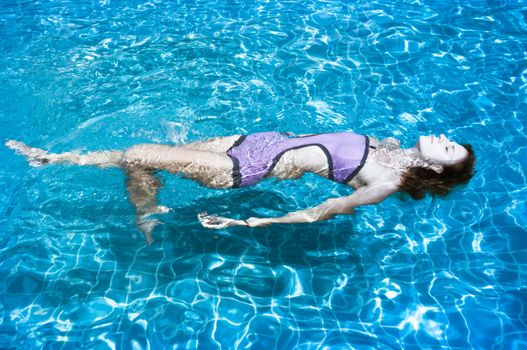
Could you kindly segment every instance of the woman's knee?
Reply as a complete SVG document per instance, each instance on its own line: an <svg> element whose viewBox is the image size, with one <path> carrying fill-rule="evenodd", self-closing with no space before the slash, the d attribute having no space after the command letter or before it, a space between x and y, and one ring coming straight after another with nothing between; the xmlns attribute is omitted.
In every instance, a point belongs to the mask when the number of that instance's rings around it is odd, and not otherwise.
<svg viewBox="0 0 527 350"><path fill-rule="evenodd" d="M157 151L154 149L155 145L150 145L138 144L140 145L135 145L127 149L124 154L123 159L125 165L136 165L145 161L153 155L153 152Z"/></svg>

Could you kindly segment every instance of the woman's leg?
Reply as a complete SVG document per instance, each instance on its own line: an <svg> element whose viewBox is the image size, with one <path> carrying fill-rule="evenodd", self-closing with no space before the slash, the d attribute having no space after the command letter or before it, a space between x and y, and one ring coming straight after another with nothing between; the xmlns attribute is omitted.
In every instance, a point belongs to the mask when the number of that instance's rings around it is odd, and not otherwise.
<svg viewBox="0 0 527 350"><path fill-rule="evenodd" d="M154 174L154 170L165 170L195 180L208 187L217 188L230 188L233 184L232 174L233 164L231 158L225 153L240 136L233 137L219 138L178 146L148 144L134 146L125 151L104 151L81 154L70 152L58 154L49 153L41 149L30 147L21 142L11 140L6 143L8 147L27 157L31 165L36 166L59 163L81 165L92 165L100 167L120 167L124 169L128 177L127 186L131 201L136 208L138 229L144 234L148 243L152 241L152 231L159 222L154 220L147 220L150 214L167 212L168 208L157 206L156 199L161 184Z"/></svg>
<svg viewBox="0 0 527 350"><path fill-rule="evenodd" d="M51 164L57 164L61 163L65 164L86 165L94 165L102 168L115 167L119 167L124 153L121 151L106 151L90 152L83 154L72 152L67 152L58 154L50 153L42 149L30 147L22 142L12 140L6 141L6 146L12 149L17 153L25 156L31 166L39 166Z"/></svg>
<svg viewBox="0 0 527 350"><path fill-rule="evenodd" d="M104 168L121 166L121 162L124 152L120 151L104 151L90 152L83 154L72 152L68 152L57 154L51 153L39 148L30 147L22 142L13 140L6 141L6 146L14 150L19 154L26 156L31 166L40 166L50 164L59 164L57 163L80 165L92 165ZM236 135L225 137L218 137L203 141L199 141L187 144L178 145L171 148L218 153L226 153L229 148L239 139L240 135ZM139 145L142 147L147 145Z"/></svg>
<svg viewBox="0 0 527 350"><path fill-rule="evenodd" d="M233 163L230 157L225 153L220 153L196 150L183 147L176 147L164 145L155 145L147 144L134 146L127 150L123 156L123 166L130 167L140 167L149 169L164 170L173 173L182 175L187 178L197 181L205 186L215 188L230 188L233 184L232 173L233 167Z"/></svg>
<svg viewBox="0 0 527 350"><path fill-rule="evenodd" d="M147 243L149 244L153 243L152 232L159 223L157 219L151 217L150 215L166 213L170 210L166 207L157 205L157 197L159 190L162 186L160 179L155 175L154 171L138 167L127 167L125 170L127 177L126 183L129 194L129 199L136 209L136 226L143 234Z"/></svg>
<svg viewBox="0 0 527 350"><path fill-rule="evenodd" d="M130 200L136 208L136 226L143 233L148 244L152 242L152 232L159 221L149 218L151 214L168 212L168 208L157 205L156 198L161 184L154 174L154 170L164 170L174 173L181 174L186 177L197 181L206 186L216 188L228 188L233 186L232 172L233 166L232 160L226 154L194 150L186 148L161 145L137 145L125 151L123 158L123 166L128 176L127 185Z"/></svg>

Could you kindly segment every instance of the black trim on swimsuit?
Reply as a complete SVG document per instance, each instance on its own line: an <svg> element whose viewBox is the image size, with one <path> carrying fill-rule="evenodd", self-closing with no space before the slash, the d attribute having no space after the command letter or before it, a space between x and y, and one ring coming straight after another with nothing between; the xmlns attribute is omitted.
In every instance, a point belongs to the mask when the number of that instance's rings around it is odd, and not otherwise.
<svg viewBox="0 0 527 350"><path fill-rule="evenodd" d="M365 163L369 153L370 143L369 137L365 135L365 148L364 153L359 166L349 175L344 179L344 183L346 183L350 181L363 167ZM372 147L375 149L374 145Z"/></svg>
<svg viewBox="0 0 527 350"><path fill-rule="evenodd" d="M274 158L272 163L265 176L266 177L267 176L272 172L282 156L287 152L291 150L300 149L306 147L314 146L318 146L324 153L327 159L328 163L328 179L333 180L333 164L331 155L327 148L323 145L318 143L311 143L313 144L308 144L297 146L290 148L287 149L283 151L276 156Z"/></svg>
<svg viewBox="0 0 527 350"><path fill-rule="evenodd" d="M238 188L240 187L242 178L239 165L239 161L236 157L232 156L231 157L230 151L234 148L238 146L243 143L243 142L247 136L248 135L241 135L235 143L227 150L227 154L231 159L233 163L232 177L233 181L233 188Z"/></svg>

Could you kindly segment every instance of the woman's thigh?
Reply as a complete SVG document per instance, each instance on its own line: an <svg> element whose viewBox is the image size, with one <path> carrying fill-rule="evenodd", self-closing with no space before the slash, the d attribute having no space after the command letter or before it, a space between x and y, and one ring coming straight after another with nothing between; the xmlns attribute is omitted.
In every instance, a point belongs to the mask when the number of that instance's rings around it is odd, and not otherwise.
<svg viewBox="0 0 527 350"><path fill-rule="evenodd" d="M124 157L125 166L130 167L139 167L158 170L165 170L169 172L179 174L199 182L205 186L217 188L227 188L232 187L233 183L232 177L233 163L231 159L226 153L203 151L185 147L150 144L145 144L132 147L125 152Z"/></svg>

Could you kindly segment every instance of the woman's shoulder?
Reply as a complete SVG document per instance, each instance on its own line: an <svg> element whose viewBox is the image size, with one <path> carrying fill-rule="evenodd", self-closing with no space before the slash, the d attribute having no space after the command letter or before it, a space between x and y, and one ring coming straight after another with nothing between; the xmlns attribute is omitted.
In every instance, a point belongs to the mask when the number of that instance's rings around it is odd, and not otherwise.
<svg viewBox="0 0 527 350"><path fill-rule="evenodd" d="M371 136L367 135L366 135L368 139L369 145L375 148L379 146L380 143L379 140Z"/></svg>
<svg viewBox="0 0 527 350"><path fill-rule="evenodd" d="M390 186L394 188L394 192L395 190L400 187L401 181L401 177L397 174L391 171L387 171L386 167L383 166L374 162L366 162L362 168L359 172L348 184L355 189L365 186L372 188L378 187L380 186L385 187Z"/></svg>
<svg viewBox="0 0 527 350"><path fill-rule="evenodd" d="M355 181L352 185L354 187L366 184L393 183L397 187L400 183L400 173L394 170L397 166L392 162L394 162L398 152L396 151L401 148L399 141L393 138L388 138L381 140L379 140L373 137L369 137L369 144L370 148L367 157L363 166L356 176Z"/></svg>

